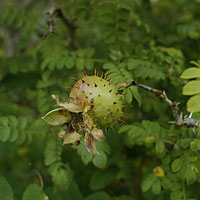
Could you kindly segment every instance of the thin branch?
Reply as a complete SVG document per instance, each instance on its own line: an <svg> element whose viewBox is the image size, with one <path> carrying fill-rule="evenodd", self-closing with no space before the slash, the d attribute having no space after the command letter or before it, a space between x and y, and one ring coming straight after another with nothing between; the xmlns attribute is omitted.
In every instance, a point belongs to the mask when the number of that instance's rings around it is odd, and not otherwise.
<svg viewBox="0 0 200 200"><path fill-rule="evenodd" d="M71 39L70 42L71 46L75 49L79 48L78 47L78 45L75 39L75 32L77 27L76 27L74 23L75 22L74 18L73 20L69 20L63 13L63 12L60 7L59 9L56 3L54 3L51 8L47 13L49 17L49 20L47 22L48 28L48 32L42 36L42 39L46 39L46 38L50 33L54 33L55 28L55 24L54 19L56 17L60 18L63 23L65 24L69 31L69 38Z"/></svg>
<svg viewBox="0 0 200 200"><path fill-rule="evenodd" d="M55 9L53 14L54 14L62 20L65 25L69 28L70 34L72 36L73 36L76 29L76 26L74 24L74 20L70 21L69 19L65 17L62 10L60 9L62 8L59 8Z"/></svg>
<svg viewBox="0 0 200 200"><path fill-rule="evenodd" d="M71 40L70 42L72 47L75 49L78 49L79 47L79 46L75 39L75 32L77 27L76 26L74 22L75 22L75 19L71 20L70 20L64 15L62 10L60 9L62 8L56 8L53 13L56 17L60 18L64 24L65 24L69 31L69 36Z"/></svg>
<svg viewBox="0 0 200 200"><path fill-rule="evenodd" d="M191 118L191 116L187 117L186 115L183 119L182 112L179 116L179 110L178 105L181 103L176 101L171 101L167 96L165 92L166 91L161 91L139 83L135 81L131 81L133 82L127 82L126 84L126 88L133 86L136 86L144 89L151 92L157 96L159 98L164 101L169 105L170 105L175 121L172 121L168 123L179 125L178 126L186 125L184 126L191 127L198 127L200 123L200 121L195 119Z"/></svg>

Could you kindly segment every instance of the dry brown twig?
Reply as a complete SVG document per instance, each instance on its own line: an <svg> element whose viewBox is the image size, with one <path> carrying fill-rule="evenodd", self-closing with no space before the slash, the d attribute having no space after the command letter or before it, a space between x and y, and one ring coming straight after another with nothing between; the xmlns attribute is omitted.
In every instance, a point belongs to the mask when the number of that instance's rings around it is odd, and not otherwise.
<svg viewBox="0 0 200 200"><path fill-rule="evenodd" d="M170 105L175 121L171 121L168 123L173 124L175 124L179 126L185 126L194 128L195 127L199 127L200 123L200 120L193 119L192 116L192 112L188 117L187 115L183 117L182 112L179 115L179 110L178 106L180 103L181 102L173 101L172 101L168 98L166 93L164 92L166 91L161 91L157 89L155 89L137 82L135 81L131 81L133 82L127 82L126 84L126 88L133 86L136 86L151 92L157 96L159 98L164 101L169 105Z"/></svg>

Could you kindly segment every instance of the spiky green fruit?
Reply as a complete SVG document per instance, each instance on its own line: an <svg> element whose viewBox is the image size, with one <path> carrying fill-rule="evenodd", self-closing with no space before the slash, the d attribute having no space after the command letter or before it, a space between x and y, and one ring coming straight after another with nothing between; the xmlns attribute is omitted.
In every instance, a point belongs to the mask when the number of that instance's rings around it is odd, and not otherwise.
<svg viewBox="0 0 200 200"><path fill-rule="evenodd" d="M64 107L62 108L55 109L46 114L43 118L45 121L51 125L64 125L64 129L59 133L59 137L63 138L63 144L78 143L81 139L83 137L87 148L90 153L94 154L98 153L95 144L95 140L101 140L104 136L103 131L99 128L104 127L111 127L120 121L120 119L123 115L122 108L123 107L122 102L121 95L119 94L117 86L110 81L105 80L101 77L95 76L84 76L81 80L77 81L73 87L70 92L70 96L67 100L63 102L59 101L59 97L55 95L51 95L56 101L59 106Z"/></svg>
<svg viewBox="0 0 200 200"><path fill-rule="evenodd" d="M99 126L103 127L112 126L118 122L122 116L122 100L120 94L118 93L116 85L115 85L110 81L108 81L100 77L96 76L85 76L74 85L70 93L70 102L80 107L83 111L83 112L87 112L96 122Z"/></svg>

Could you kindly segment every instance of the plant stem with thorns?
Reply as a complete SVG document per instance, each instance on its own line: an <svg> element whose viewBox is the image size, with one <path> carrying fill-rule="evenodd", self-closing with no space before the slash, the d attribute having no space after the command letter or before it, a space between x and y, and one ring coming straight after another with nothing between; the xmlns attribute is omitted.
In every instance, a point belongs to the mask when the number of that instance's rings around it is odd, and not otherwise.
<svg viewBox="0 0 200 200"><path fill-rule="evenodd" d="M144 89L151 92L157 96L159 98L164 101L169 105L170 105L175 121L171 121L168 123L179 125L177 126L182 126L184 125L188 127L199 127L200 123L200 121L195 119L191 118L191 116L187 117L186 115L183 119L182 114L182 112L179 116L179 110L178 106L180 103L181 102L173 101L172 101L168 98L166 93L164 92L166 91L161 91L157 89L153 88L150 87L142 84L135 81L131 81L133 82L127 82L126 84L126 88L133 86L136 86Z"/></svg>

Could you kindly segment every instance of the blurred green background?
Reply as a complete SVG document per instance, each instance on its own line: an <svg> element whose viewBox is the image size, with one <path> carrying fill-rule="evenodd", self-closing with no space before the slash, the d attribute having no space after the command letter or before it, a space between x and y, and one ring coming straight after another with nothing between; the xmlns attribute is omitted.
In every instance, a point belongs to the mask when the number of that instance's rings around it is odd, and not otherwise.
<svg viewBox="0 0 200 200"><path fill-rule="evenodd" d="M101 156L93 156L89 154L82 143L78 149L73 146L65 145L57 138L58 128L48 126L41 118L49 111L57 107L50 95L57 94L63 101L68 97L67 89L75 83L72 77L77 79L81 78L85 70L90 76L94 74L95 68L99 74L108 73L115 83L118 79L121 83L128 81L136 80L142 83L161 90L165 90L171 100L181 101L180 108L186 115L186 98L181 94L184 81L179 78L182 72L191 65L189 61L200 59L200 0L194 0L72 0L59 0L55 1L45 0L0 0L0 7L0 167L0 199L15 200L47 199L58 200L75 200L79 199L92 200L110 199L121 200L138 200L173 199L170 195L170 188L159 190L160 185L154 186L154 190L145 192L141 190L141 185L148 173L161 164L161 160L164 150L155 149L153 144L148 144L151 134L147 130L134 137L126 132L126 127L118 133L119 128L123 125L117 125L113 130L109 129L105 135L106 139L96 145L102 152ZM127 125L145 127L143 120L148 120L147 129L151 126L159 129L153 129L152 134L158 131L157 137L168 137L165 133L176 131L168 123L173 117L168 105L158 99L152 94L137 88L126 89L124 100L128 106L123 110L129 115L125 120ZM197 181L194 185L188 187L188 197L192 196L198 199L199 194ZM169 150L166 143L165 156ZM184 127L180 132L188 132ZM188 135L193 133L190 129ZM167 169L163 168L167 174Z"/></svg>

